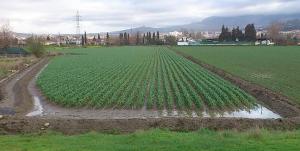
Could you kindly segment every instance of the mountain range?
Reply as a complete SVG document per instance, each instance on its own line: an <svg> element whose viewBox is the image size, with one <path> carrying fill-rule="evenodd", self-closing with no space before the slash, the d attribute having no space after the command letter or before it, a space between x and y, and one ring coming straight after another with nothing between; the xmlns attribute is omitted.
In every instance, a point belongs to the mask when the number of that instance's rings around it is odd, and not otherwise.
<svg viewBox="0 0 300 151"><path fill-rule="evenodd" d="M125 32L134 34L138 32L142 33L149 32L154 32L158 31L162 32L183 31L183 30L190 31L220 31L222 26L223 25L224 25L230 28L239 26L242 30L247 24L251 23L255 24L256 29L266 29L268 25L273 22L280 22L284 25L283 30L300 30L300 13L296 14L288 14L266 15L253 15L233 16L229 16L225 17L219 16L215 16L206 18L199 22L196 22L188 24L172 26L164 27L160 28L156 28L144 26L130 29L127 29L119 31L110 32L110 34L114 34L116 35L122 32L123 33ZM33 34L21 33L14 33L22 37L29 37ZM98 33L96 33L88 33L88 35L94 35ZM106 33L101 33L104 34ZM71 34L66 34L69 35Z"/></svg>
<svg viewBox="0 0 300 151"><path fill-rule="evenodd" d="M188 24L173 26L158 28L147 27L145 26L113 32L114 33L127 32L127 33L146 32L153 32L158 31L163 32L180 31L184 30L191 31L220 31L222 26L223 25L227 26L230 28L240 26L238 27L243 28L248 24L255 24L256 29L264 29L273 22L279 22L283 23L285 31L286 30L291 30L300 29L300 13L296 14L288 14L266 15L254 15L232 16L223 17L219 16L215 16L206 18L199 22L196 22Z"/></svg>

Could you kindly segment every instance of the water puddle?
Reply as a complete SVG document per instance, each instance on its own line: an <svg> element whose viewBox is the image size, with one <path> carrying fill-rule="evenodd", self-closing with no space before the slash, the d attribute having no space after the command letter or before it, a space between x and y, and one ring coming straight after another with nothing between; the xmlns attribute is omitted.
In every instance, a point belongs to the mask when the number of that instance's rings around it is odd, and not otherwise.
<svg viewBox="0 0 300 151"><path fill-rule="evenodd" d="M244 118L261 119L276 119L281 118L281 116L273 112L265 107L261 106L263 105L259 105L253 109L246 111L248 110L242 110L231 112L226 112L222 114L217 114L213 116L217 117L229 117Z"/></svg>
<svg viewBox="0 0 300 151"><path fill-rule="evenodd" d="M206 112L208 111L198 112L192 111L191 113L187 114L187 112L183 111L179 113L175 110L173 110L173 113L167 115L166 116L164 111L163 116L164 117L194 117L192 118L201 117L206 117L219 118L223 117L230 118L241 118L260 119L276 119L281 118L281 116L264 107L261 105L257 105L255 108L246 110L247 109L241 109L236 111L228 112Z"/></svg>
<svg viewBox="0 0 300 151"><path fill-rule="evenodd" d="M36 91L34 91L34 84L36 80L40 74L48 65L47 63L39 72L34 78L34 79L30 81L28 88L28 89L30 93L33 97L34 104L33 104L34 106L33 111L27 114L26 116L30 117L34 116L38 116L42 115L44 110L39 96L38 95Z"/></svg>
<svg viewBox="0 0 300 151"><path fill-rule="evenodd" d="M34 101L34 107L33 111L27 114L26 116L30 116L28 117L42 115L43 111L43 106L42 108L41 102L39 98L40 97L35 96L33 97Z"/></svg>

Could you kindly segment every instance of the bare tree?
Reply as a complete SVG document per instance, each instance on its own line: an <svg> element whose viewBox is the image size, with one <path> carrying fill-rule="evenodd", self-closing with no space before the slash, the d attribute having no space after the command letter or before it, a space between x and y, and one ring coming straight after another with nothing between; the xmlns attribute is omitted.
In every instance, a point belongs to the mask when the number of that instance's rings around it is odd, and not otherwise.
<svg viewBox="0 0 300 151"><path fill-rule="evenodd" d="M281 36L280 35L280 31L282 30L283 26L283 24L279 22L274 22L272 23L271 23L267 29L267 36L271 39L276 42L279 40L280 40Z"/></svg>
<svg viewBox="0 0 300 151"><path fill-rule="evenodd" d="M204 38L201 32L192 32L191 33L190 32L191 38L196 39L203 39Z"/></svg>
<svg viewBox="0 0 300 151"><path fill-rule="evenodd" d="M10 25L7 23L0 26L0 49L6 49L13 44L14 40L15 41L13 37L12 32L10 29Z"/></svg>

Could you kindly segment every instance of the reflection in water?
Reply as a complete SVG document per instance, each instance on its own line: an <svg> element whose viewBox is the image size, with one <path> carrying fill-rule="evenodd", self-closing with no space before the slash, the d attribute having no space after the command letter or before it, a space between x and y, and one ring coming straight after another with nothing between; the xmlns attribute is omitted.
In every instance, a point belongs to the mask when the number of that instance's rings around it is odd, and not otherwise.
<svg viewBox="0 0 300 151"><path fill-rule="evenodd" d="M203 113L203 117L230 117L245 118L268 119L272 118L275 119L281 118L281 116L264 107L261 105L257 105L256 107L250 110L240 110L232 112L224 112L223 114L217 113L213 114L208 114L205 112Z"/></svg>
<svg viewBox="0 0 300 151"><path fill-rule="evenodd" d="M257 105L255 108L251 109L241 109L236 111L228 112L230 111L219 113L221 112L207 112L205 111L201 112L197 112L193 111L189 114L188 114L185 112L178 112L175 110L170 114L166 114L166 112L162 112L161 116L166 117L217 117L215 118L222 117L227 117L242 118L261 119L276 119L281 118L281 116L264 107L261 105Z"/></svg>

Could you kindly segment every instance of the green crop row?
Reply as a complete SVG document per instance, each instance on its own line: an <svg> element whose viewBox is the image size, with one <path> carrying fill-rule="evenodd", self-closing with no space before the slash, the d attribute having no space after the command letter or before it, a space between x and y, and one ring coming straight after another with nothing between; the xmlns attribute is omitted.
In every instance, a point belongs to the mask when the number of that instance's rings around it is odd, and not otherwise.
<svg viewBox="0 0 300 151"><path fill-rule="evenodd" d="M214 74L186 59L176 54L165 47L113 47L111 48L102 48L94 49L74 50L74 53L78 53L83 55L67 55L54 58L38 78L37 83L44 94L48 99L58 104L68 107L81 107L85 106L98 108L137 109L144 107L151 109L185 109L201 110L204 109L218 109L248 107L255 105L255 99L242 90Z"/></svg>

